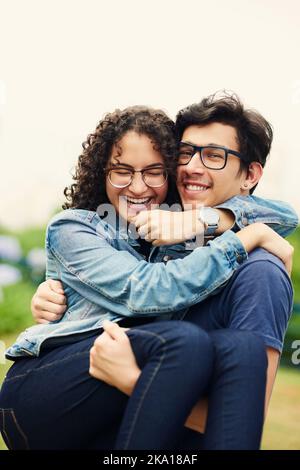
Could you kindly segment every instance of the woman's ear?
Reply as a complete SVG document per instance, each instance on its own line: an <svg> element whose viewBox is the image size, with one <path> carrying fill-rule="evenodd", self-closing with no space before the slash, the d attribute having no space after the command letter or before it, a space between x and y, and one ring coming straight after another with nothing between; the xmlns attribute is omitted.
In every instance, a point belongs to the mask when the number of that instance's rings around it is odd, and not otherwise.
<svg viewBox="0 0 300 470"><path fill-rule="evenodd" d="M248 193L259 181L263 174L263 170L262 165L258 162L251 162L246 173L244 178L241 184L241 189L244 194L248 194Z"/></svg>

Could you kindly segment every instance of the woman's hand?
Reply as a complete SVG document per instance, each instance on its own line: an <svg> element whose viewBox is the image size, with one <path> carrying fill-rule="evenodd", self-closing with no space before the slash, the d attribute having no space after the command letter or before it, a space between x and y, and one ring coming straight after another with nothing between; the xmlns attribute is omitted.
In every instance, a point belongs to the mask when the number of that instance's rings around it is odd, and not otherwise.
<svg viewBox="0 0 300 470"><path fill-rule="evenodd" d="M131 395L137 381L141 372L138 366L133 352L130 343L129 339L125 332L128 329L120 328L118 324L105 320L103 323L104 332L98 337L90 351L90 364L89 373L94 377L105 382L110 385L115 387L127 395Z"/></svg>
<svg viewBox="0 0 300 470"><path fill-rule="evenodd" d="M132 222L134 223L141 238L143 238L156 246L173 244L188 240L198 235L203 235L204 229L203 224L198 217L198 210L190 210L183 212L179 212L167 211L156 209L157 210L143 211L133 218Z"/></svg>
<svg viewBox="0 0 300 470"><path fill-rule="evenodd" d="M259 247L263 248L279 258L284 264L289 275L291 275L294 249L292 245L288 241L284 239L268 226L262 223L255 223L244 228L236 234L240 239L244 246L246 251L250 252L255 248Z"/></svg>
<svg viewBox="0 0 300 470"><path fill-rule="evenodd" d="M31 304L31 311L34 318L37 323L44 324L51 322L60 320L65 312L67 307L66 302L66 297L65 297L61 282L50 279L40 284L37 290L32 299Z"/></svg>

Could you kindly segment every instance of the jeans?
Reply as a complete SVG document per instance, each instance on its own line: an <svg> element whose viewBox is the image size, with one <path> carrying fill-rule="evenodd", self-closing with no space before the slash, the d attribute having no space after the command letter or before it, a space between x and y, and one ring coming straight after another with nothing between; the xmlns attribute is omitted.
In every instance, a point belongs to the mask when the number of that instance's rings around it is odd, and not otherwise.
<svg viewBox="0 0 300 470"><path fill-rule="evenodd" d="M114 447L110 436L116 435L115 449L173 449L178 441L185 421L195 403L207 392L213 369L213 345L206 332L196 326L186 322L173 321L152 323L132 328L127 332L138 363L142 369L142 373L130 398L118 390L94 378L89 375L89 351L97 335L92 336L72 344L51 349L44 349L39 357L18 359L10 369L4 382L0 394L0 427L5 442L10 449L102 449Z"/></svg>
<svg viewBox="0 0 300 470"><path fill-rule="evenodd" d="M214 371L208 396L208 414L206 428L203 435L184 428L178 444L179 449L212 450L259 450L262 433L264 413L265 393L267 362L266 349L262 339L254 333L245 331L223 329L209 332L209 336L213 343L215 354ZM185 320L195 321L195 317L186 316Z"/></svg>

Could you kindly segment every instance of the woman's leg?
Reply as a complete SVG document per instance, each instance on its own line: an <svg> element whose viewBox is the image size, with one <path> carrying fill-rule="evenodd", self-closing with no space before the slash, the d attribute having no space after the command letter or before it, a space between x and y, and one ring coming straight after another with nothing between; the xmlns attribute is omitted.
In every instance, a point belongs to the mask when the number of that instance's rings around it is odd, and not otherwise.
<svg viewBox="0 0 300 470"><path fill-rule="evenodd" d="M166 322L157 322L129 330L128 334L134 352L142 373L128 402L116 444L116 449L171 449L175 447L182 427L193 406L199 398L207 390L211 376L213 360L213 348L207 333L195 326L186 322L168 321Z"/></svg>
<svg viewBox="0 0 300 470"><path fill-rule="evenodd" d="M44 350L39 357L21 359L16 362L9 371L0 393L0 427L5 441L9 448L16 449L80 449L89 448L89 443L98 438L98 448L105 448L108 444L105 440L106 428L120 422L122 418L128 399L124 394L89 375L89 352L97 335L75 343L49 350ZM114 442L109 443L113 446Z"/></svg>
<svg viewBox="0 0 300 470"><path fill-rule="evenodd" d="M113 445L105 439L107 429L115 429L122 421L116 448L147 449L171 447L177 436L177 431L184 422L193 405L207 385L211 374L213 349L208 336L197 327L183 322L158 322L129 330L128 334L139 364L143 367L142 373L134 392L130 399L117 390L89 376L89 351L95 339L95 336L70 345L43 352L39 358L20 359L10 370L0 393L0 425L5 441L10 448L59 449L107 448ZM195 358L199 358L200 365L204 356L205 362L200 374Z"/></svg>

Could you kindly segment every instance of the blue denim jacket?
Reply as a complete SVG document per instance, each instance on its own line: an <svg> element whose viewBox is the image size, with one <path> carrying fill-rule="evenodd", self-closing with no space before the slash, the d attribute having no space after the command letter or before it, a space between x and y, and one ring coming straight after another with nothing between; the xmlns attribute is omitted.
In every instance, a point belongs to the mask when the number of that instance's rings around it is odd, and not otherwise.
<svg viewBox="0 0 300 470"><path fill-rule="evenodd" d="M47 278L58 279L62 281L68 301L68 308L61 320L47 324L36 325L24 331L6 353L6 358L13 359L19 356L38 356L42 345L46 346L52 343L62 344L93 331L100 329L104 319L115 321L131 316L156 316L167 318L175 312L182 313L188 307L205 299L224 285L243 261L247 258L247 254L233 231L229 231L209 242L208 246L195 249L189 256L184 244L153 249L150 255L150 260L156 263L148 263L138 251L138 241L102 220L96 212L84 210L67 210L53 217L48 226L46 236L47 264ZM298 218L289 206L252 197L236 197L219 207L230 208L235 214L237 227L243 227L249 221L260 221L272 224L275 229L286 235L296 227ZM179 258L164 264L169 258Z"/></svg>

